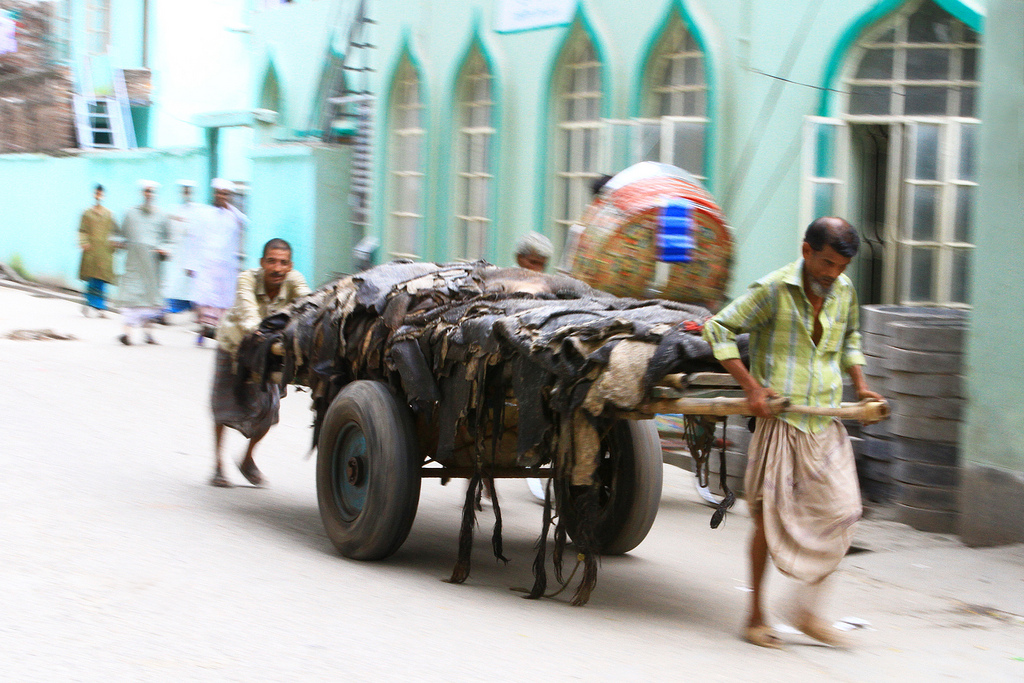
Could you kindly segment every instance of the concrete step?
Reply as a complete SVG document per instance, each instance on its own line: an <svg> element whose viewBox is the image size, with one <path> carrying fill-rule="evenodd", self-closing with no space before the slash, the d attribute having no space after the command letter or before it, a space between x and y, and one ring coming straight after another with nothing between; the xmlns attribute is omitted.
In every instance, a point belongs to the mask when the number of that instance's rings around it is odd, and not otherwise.
<svg viewBox="0 0 1024 683"><path fill-rule="evenodd" d="M943 487L921 486L899 482L896 482L896 501L905 505L920 509L947 511L953 512L958 510L958 493L956 488L950 487Z"/></svg>
<svg viewBox="0 0 1024 683"><path fill-rule="evenodd" d="M959 516L957 512L918 508L916 507L897 502L895 506L895 520L908 525L917 530L934 533L956 533Z"/></svg>

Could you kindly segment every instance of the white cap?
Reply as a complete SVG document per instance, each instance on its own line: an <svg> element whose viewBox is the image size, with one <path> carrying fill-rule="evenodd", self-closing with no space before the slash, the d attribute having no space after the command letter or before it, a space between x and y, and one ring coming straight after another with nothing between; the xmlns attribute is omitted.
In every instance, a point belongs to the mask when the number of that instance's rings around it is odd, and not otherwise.
<svg viewBox="0 0 1024 683"><path fill-rule="evenodd" d="M236 191L234 183L224 178L214 178L211 182L211 188L215 190L224 190L232 193Z"/></svg>
<svg viewBox="0 0 1024 683"><path fill-rule="evenodd" d="M146 179L138 180L138 187L141 189L151 189L155 190L160 187L160 183L155 181Z"/></svg>
<svg viewBox="0 0 1024 683"><path fill-rule="evenodd" d="M534 231L530 231L520 239L515 248L515 256L520 256L535 255L544 259L552 258L553 248L551 241L545 236Z"/></svg>
<svg viewBox="0 0 1024 683"><path fill-rule="evenodd" d="M176 181L177 186L193 188L196 186L196 182L192 180L186 179L180 179Z"/></svg>

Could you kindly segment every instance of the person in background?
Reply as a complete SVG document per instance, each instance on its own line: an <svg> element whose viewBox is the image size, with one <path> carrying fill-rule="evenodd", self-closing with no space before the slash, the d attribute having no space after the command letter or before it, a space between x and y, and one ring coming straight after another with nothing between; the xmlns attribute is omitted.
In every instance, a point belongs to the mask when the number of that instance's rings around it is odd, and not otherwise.
<svg viewBox="0 0 1024 683"><path fill-rule="evenodd" d="M107 308L105 294L106 285L115 283L113 268L113 246L109 239L117 228L113 215L102 203L104 196L104 189L102 185L96 184L93 195L95 203L82 213L79 229L79 245L82 252L78 278L86 282L86 303L83 307L83 314L87 317L95 310L99 317L105 318Z"/></svg>
<svg viewBox="0 0 1024 683"><path fill-rule="evenodd" d="M210 338L224 313L234 302L236 282L243 250L245 229L248 223L246 216L229 202L235 190L234 184L222 178L216 178L210 183L214 193L213 206L206 207L197 223L196 249L189 256L189 261L184 264L189 276L193 278L193 301L198 309L199 335L196 341L197 345L202 345L205 338Z"/></svg>
<svg viewBox="0 0 1024 683"><path fill-rule="evenodd" d="M190 180L178 180L177 184L181 191L181 202L170 216L171 246L171 255L163 264L163 294L165 301L165 313L177 313L190 310L192 306L192 279L188 276L184 264L190 260L189 254L197 248L197 229L202 207L193 201L193 194L196 183Z"/></svg>
<svg viewBox="0 0 1024 683"><path fill-rule="evenodd" d="M170 245L169 219L155 206L154 200L159 184L150 180L143 180L138 183L142 191L143 201L141 205L129 209L115 234L116 246L126 251L125 270L119 285L119 295L124 323L124 332L118 339L123 345L132 345L131 328L141 326L144 330L144 341L149 344L157 344L149 329L153 321L162 315L162 299L160 291L160 262L168 256Z"/></svg>
<svg viewBox="0 0 1024 683"><path fill-rule="evenodd" d="M781 395L796 404L820 407L838 407L842 396L844 371L850 376L859 400L883 398L868 388L861 368L866 362L861 351L857 297L851 280L843 273L859 249L859 235L846 220L836 217L818 218L807 228L801 250L802 258L757 280L745 293L707 321L702 332L720 363L742 387L757 421L750 444L744 487L754 526L750 545L751 601L743 638L758 646L780 648L782 641L766 622L762 602L764 575L769 556L781 572L802 582L800 594L791 611L792 625L815 640L837 647L848 644L842 634L819 615L825 584L849 549L862 509L853 451L847 431L838 418L787 413L771 414L767 399ZM742 362L734 337L749 332L750 370Z"/></svg>
<svg viewBox="0 0 1024 683"><path fill-rule="evenodd" d="M552 244L548 238L537 232L531 231L521 238L515 248L515 260L519 267L537 272L544 272L548 262L553 252Z"/></svg>
<svg viewBox="0 0 1024 683"><path fill-rule="evenodd" d="M253 486L261 486L263 478L253 459L254 447L278 420L280 395L278 386L266 387L250 382L238 385L235 364L239 345L246 335L255 331L264 318L277 312L292 302L311 292L300 272L292 269L292 249L286 240L275 238L265 244L259 268L242 271L237 279L235 304L222 318L216 332L217 348L211 402L214 421L214 471L209 484L219 487L233 486L224 474L221 455L224 427L228 426L242 433L249 441L243 459L238 465L240 472Z"/></svg>

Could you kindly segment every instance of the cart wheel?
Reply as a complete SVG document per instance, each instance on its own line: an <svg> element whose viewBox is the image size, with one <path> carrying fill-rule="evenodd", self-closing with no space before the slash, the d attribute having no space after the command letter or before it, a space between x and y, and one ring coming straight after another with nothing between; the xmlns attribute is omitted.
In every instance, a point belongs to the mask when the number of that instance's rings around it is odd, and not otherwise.
<svg viewBox="0 0 1024 683"><path fill-rule="evenodd" d="M663 477L663 462L659 437L653 420L633 421L622 420L615 425L605 442L597 472L599 511L595 532L595 536L601 553L607 555L624 554L638 546L647 535L656 517L661 498ZM572 535L577 523L574 501L560 506L560 512L565 518L567 530Z"/></svg>
<svg viewBox="0 0 1024 683"><path fill-rule="evenodd" d="M385 385L375 381L356 381L347 385L335 398L326 413L319 438L316 476L318 501L323 524L332 543L345 557L362 560L384 559L394 553L406 539L415 517L420 491L420 458L417 450L412 417L408 408L400 403Z"/></svg>

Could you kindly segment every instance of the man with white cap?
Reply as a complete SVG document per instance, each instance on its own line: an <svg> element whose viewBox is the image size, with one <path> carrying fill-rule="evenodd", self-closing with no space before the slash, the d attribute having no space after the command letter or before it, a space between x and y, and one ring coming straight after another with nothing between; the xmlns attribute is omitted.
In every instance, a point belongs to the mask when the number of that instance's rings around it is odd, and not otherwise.
<svg viewBox="0 0 1024 683"><path fill-rule="evenodd" d="M175 183L181 188L181 203L170 216L170 225L172 250L170 256L163 264L163 295L165 300L167 313L176 313L188 310L192 307L192 278L188 277L185 266L190 259L190 255L197 247L197 231L202 207L194 202L192 197L196 182L182 178Z"/></svg>
<svg viewBox="0 0 1024 683"><path fill-rule="evenodd" d="M516 263L519 267L537 272L544 272L548 262L552 255L553 249L551 241L545 236L532 230L522 237L517 244L515 250Z"/></svg>
<svg viewBox="0 0 1024 683"><path fill-rule="evenodd" d="M234 184L222 178L216 178L210 183L214 193L213 207L206 207L197 226L197 249L189 255L189 262L185 264L185 268L193 278L193 300L198 309L198 319L201 329L196 343L201 346L205 337L212 337L218 323L224 312L234 304L235 290L244 243L244 231L249 219L228 201L235 189Z"/></svg>
<svg viewBox="0 0 1024 683"><path fill-rule="evenodd" d="M121 224L114 234L115 247L126 251L125 271L119 282L119 295L124 321L124 333L118 338L124 345L131 345L130 331L133 326L146 328L144 340L151 345L157 343L148 330L153 320L162 314L162 300L160 290L160 261L168 257L170 245L170 234L167 216L152 203L160 184L150 180L143 180L138 183L143 195L143 204L128 210Z"/></svg>

